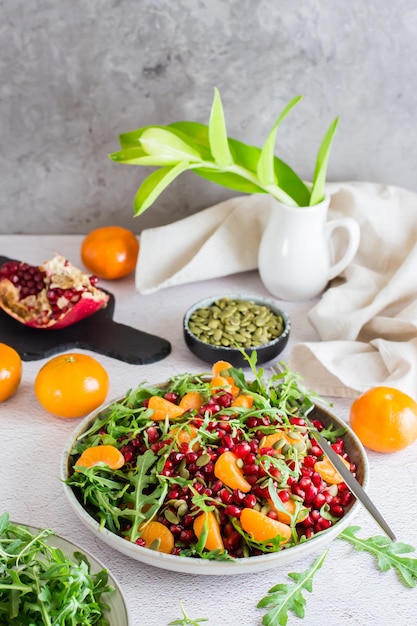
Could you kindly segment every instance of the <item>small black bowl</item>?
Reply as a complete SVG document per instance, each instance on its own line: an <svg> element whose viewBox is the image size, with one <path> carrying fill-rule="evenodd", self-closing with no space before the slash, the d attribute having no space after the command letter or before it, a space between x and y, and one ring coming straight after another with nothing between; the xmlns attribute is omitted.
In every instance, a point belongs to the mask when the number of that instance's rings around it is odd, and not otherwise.
<svg viewBox="0 0 417 626"><path fill-rule="evenodd" d="M261 364L272 360L283 351L287 344L290 334L291 322L288 314L277 306L273 301L257 296L241 294L225 294L217 296L212 296L199 301L190 307L185 314L183 321L183 330L185 342L188 347L197 357L206 362L213 363L219 360L224 360L230 363L235 367L250 367L239 348L213 344L203 341L191 331L189 326L190 318L198 309L210 307L219 300L225 299L249 302L267 307L274 314L282 319L283 329L280 335L266 343L259 345L242 347L249 356L255 350L257 354L257 364Z"/></svg>

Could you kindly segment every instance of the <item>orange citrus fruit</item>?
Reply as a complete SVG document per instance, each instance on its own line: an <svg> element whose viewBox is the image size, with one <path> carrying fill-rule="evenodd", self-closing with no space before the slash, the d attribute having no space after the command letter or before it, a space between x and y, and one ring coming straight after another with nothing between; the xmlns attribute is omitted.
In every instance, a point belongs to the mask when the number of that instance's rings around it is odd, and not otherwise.
<svg viewBox="0 0 417 626"><path fill-rule="evenodd" d="M112 469L119 469L124 465L125 461L123 454L114 446L105 444L88 447L84 450L74 465L86 468L90 468L99 465L105 465Z"/></svg>
<svg viewBox="0 0 417 626"><path fill-rule="evenodd" d="M389 453L398 451L412 444L417 438L417 404L415 400L400 390L388 387L378 386L365 392L353 401L350 411L350 425L364 446L375 451Z"/></svg>
<svg viewBox="0 0 417 626"><path fill-rule="evenodd" d="M219 524L213 511L208 511L207 513L203 512L195 518L193 525L193 530L199 539L202 533L207 523L207 535L204 547L209 551L216 550L224 551L224 546Z"/></svg>
<svg viewBox="0 0 417 626"><path fill-rule="evenodd" d="M4 343L0 343L0 403L12 397L17 390L21 380L22 372L22 364L21 357L15 349Z"/></svg>
<svg viewBox="0 0 417 626"><path fill-rule="evenodd" d="M174 547L174 537L170 529L160 522L156 521L151 521L140 526L139 529L141 538L145 541L145 546L154 550L168 554L171 552Z"/></svg>
<svg viewBox="0 0 417 626"><path fill-rule="evenodd" d="M95 409L103 403L107 395L109 387L109 377L103 366L95 359L88 355L73 353L66 353L50 359L39 371L35 380L35 393L38 400L45 409L56 416L64 418L76 418L84 416Z"/></svg>
<svg viewBox="0 0 417 626"><path fill-rule="evenodd" d="M121 278L128 275L135 269L139 250L139 244L137 238L134 233L127 229L119 226L106 226L91 231L84 239L81 246L81 259L86 269L100 278L108 280L113 280Z"/></svg>

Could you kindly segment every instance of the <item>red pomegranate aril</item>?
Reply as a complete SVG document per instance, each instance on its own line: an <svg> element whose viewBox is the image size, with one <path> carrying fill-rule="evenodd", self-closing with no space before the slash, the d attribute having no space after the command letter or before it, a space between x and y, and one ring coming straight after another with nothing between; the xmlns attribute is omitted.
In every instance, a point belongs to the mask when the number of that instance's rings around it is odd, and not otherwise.
<svg viewBox="0 0 417 626"><path fill-rule="evenodd" d="M324 427L324 424L319 420L313 420L312 423L314 427L315 427L318 432L322 431Z"/></svg>
<svg viewBox="0 0 417 626"><path fill-rule="evenodd" d="M146 544L145 540L140 537L135 540L135 544L139 546L144 547L146 546Z"/></svg>
<svg viewBox="0 0 417 626"><path fill-rule="evenodd" d="M313 472L311 476L311 483L317 487L321 487L323 482L321 477L319 473L317 472Z"/></svg>
<svg viewBox="0 0 417 626"><path fill-rule="evenodd" d="M309 515L311 519L314 523L318 521L321 517L320 510L316 509L312 509L309 514Z"/></svg>
<svg viewBox="0 0 417 626"><path fill-rule="evenodd" d="M312 503L314 499L318 494L317 489L318 488L311 484L310 486L306 488L305 493L305 503L308 504Z"/></svg>
<svg viewBox="0 0 417 626"><path fill-rule="evenodd" d="M312 527L314 525L314 521L310 513L306 517L301 523L304 526L302 527L308 528Z"/></svg>
<svg viewBox="0 0 417 626"><path fill-rule="evenodd" d="M299 480L298 484L301 489L306 489L306 488L311 486L312 483L310 478L306 476L304 476Z"/></svg>
<svg viewBox="0 0 417 626"><path fill-rule="evenodd" d="M318 493L315 497L312 502L312 504L316 509L320 509L326 502L326 496L322 493Z"/></svg>
<svg viewBox="0 0 417 626"><path fill-rule="evenodd" d="M179 394L175 392L167 392L164 394L164 398L170 402L177 404L179 399Z"/></svg>
<svg viewBox="0 0 417 626"><path fill-rule="evenodd" d="M294 425L302 427L306 426L305 420L303 418L295 417L291 417L289 421L292 425Z"/></svg>
<svg viewBox="0 0 417 626"><path fill-rule="evenodd" d="M338 505L331 505L330 508L330 514L333 516L338 517L342 517L344 514L344 510L342 506Z"/></svg>
<svg viewBox="0 0 417 626"><path fill-rule="evenodd" d="M179 538L182 543L189 544L194 540L195 536L193 531L191 530L186 529L181 532L181 533Z"/></svg>
<svg viewBox="0 0 417 626"><path fill-rule="evenodd" d="M241 442L233 446L232 451L235 455L237 457L241 459L245 459L251 451L250 445L246 442Z"/></svg>
<svg viewBox="0 0 417 626"><path fill-rule="evenodd" d="M224 511L225 515L239 518L241 514L241 508L238 506L231 504L225 507Z"/></svg>
<svg viewBox="0 0 417 626"><path fill-rule="evenodd" d="M234 448L234 442L233 437L229 434L223 437L221 441L223 446L228 449L230 449Z"/></svg>
<svg viewBox="0 0 417 626"><path fill-rule="evenodd" d="M350 491L345 491L344 493L343 491L340 497L340 503L342 506L346 506L352 502L353 496Z"/></svg>
<svg viewBox="0 0 417 626"><path fill-rule="evenodd" d="M199 455L195 452L191 451L186 454L186 462L189 463L195 463L197 460Z"/></svg>
<svg viewBox="0 0 417 626"><path fill-rule="evenodd" d="M151 426L146 429L146 432L149 443L155 443L159 438L159 433L157 428L153 426Z"/></svg>
<svg viewBox="0 0 417 626"><path fill-rule="evenodd" d="M243 505L248 508L254 508L257 502L256 496L254 494L248 493L250 494L246 494L244 499L243 500Z"/></svg>
<svg viewBox="0 0 417 626"><path fill-rule="evenodd" d="M251 416L246 421L246 427L250 429L255 428L260 425L261 421L257 417Z"/></svg>
<svg viewBox="0 0 417 626"><path fill-rule="evenodd" d="M259 466L255 464L247 464L245 463L242 467L242 471L245 476L248 475L255 475L258 477L259 470Z"/></svg>
<svg viewBox="0 0 417 626"><path fill-rule="evenodd" d="M233 501L237 504L242 504L246 496L246 494L240 490L239 489L235 489L233 492Z"/></svg>
<svg viewBox="0 0 417 626"><path fill-rule="evenodd" d="M278 521L278 515L276 511L272 509L267 512L267 517L276 521L277 519Z"/></svg>
<svg viewBox="0 0 417 626"><path fill-rule="evenodd" d="M193 524L195 518L191 515L185 515L182 520L182 524L186 530L187 529L190 528Z"/></svg>
<svg viewBox="0 0 417 626"><path fill-rule="evenodd" d="M317 445L313 445L311 448L311 454L317 457L321 457L323 453L322 449Z"/></svg>
<svg viewBox="0 0 417 626"><path fill-rule="evenodd" d="M258 479L258 475L252 474L245 474L245 480L251 485L255 485Z"/></svg>

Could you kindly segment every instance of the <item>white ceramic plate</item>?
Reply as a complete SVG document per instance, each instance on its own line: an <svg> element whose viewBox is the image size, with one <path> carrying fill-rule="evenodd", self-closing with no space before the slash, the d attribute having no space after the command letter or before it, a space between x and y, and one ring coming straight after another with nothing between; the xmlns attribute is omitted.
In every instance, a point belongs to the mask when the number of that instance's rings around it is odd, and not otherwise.
<svg viewBox="0 0 417 626"><path fill-rule="evenodd" d="M49 545L61 549L68 557L73 558L74 552L80 552L86 556L89 562L91 573L96 573L104 569L108 570L108 583L116 589L113 593L106 593L101 596L101 600L109 606L110 611L105 615L109 622L110 626L133 626L129 616L125 599L123 593L119 584L109 571L106 566L89 552L83 548L68 540L58 535L49 535L46 540ZM41 531L39 528L34 527L18 522L18 524L28 528L33 535Z"/></svg>
<svg viewBox="0 0 417 626"><path fill-rule="evenodd" d="M345 515L336 524L305 542L278 552L227 561L220 561L179 556L158 552L129 542L105 528L100 528L99 524L86 510L77 498L71 486L63 483L65 493L74 511L79 518L96 536L116 550L134 559L159 568L182 573L206 575L233 575L260 572L296 561L318 552L339 535L342 530L351 524L361 505L356 499ZM357 466L357 478L365 490L368 486L369 476L369 466L365 450L357 437L347 424L322 407L317 405L309 415L310 419L321 419L326 425L333 423L336 428L346 428L345 447L351 459ZM114 402L111 402L88 416L80 423L68 442L62 458L61 476L64 481L68 478L70 470L70 454L76 440L94 421L99 414Z"/></svg>

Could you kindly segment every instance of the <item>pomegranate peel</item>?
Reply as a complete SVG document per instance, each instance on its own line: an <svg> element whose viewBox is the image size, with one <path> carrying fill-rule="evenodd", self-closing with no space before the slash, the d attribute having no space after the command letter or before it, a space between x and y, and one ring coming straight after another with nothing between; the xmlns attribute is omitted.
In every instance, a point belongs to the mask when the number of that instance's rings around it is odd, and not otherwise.
<svg viewBox="0 0 417 626"><path fill-rule="evenodd" d="M107 305L110 296L96 286L98 278L86 274L74 266L60 254L36 267L24 262L8 261L0 267L0 307L13 318L27 326L42 329L62 329L86 318Z"/></svg>

